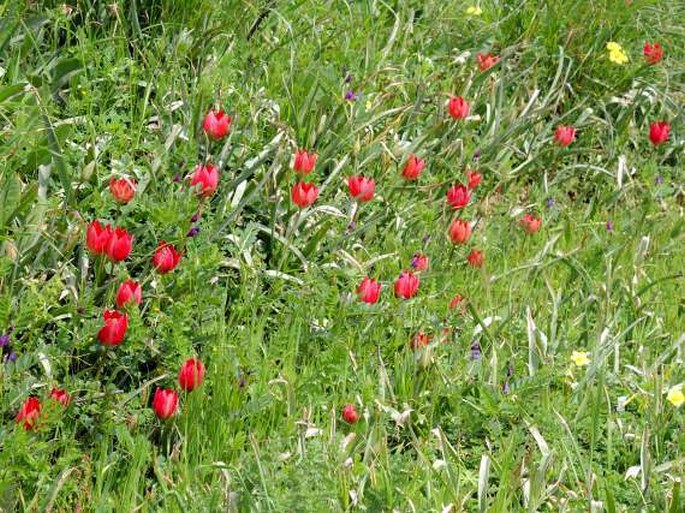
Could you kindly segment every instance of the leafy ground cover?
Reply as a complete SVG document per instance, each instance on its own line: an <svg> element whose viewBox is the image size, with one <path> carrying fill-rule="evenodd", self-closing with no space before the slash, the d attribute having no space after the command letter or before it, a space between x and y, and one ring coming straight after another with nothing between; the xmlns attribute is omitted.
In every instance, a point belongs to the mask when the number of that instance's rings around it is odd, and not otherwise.
<svg viewBox="0 0 685 513"><path fill-rule="evenodd" d="M0 5L0 346L0 510L47 511L683 511L685 388L685 250L683 137L685 4L642 0L597 2L277 1L11 2Z"/></svg>

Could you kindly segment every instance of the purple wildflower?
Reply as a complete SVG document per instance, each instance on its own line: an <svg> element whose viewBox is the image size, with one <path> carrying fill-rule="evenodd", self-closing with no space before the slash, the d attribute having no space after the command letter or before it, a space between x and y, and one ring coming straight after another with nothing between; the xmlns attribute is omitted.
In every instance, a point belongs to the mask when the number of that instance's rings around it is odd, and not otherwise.
<svg viewBox="0 0 685 513"><path fill-rule="evenodd" d="M655 184L657 185L661 185L664 183L664 179L662 175L658 175L655 180Z"/></svg>
<svg viewBox="0 0 685 513"><path fill-rule="evenodd" d="M187 236L188 237L190 238L194 237L198 235L200 231L200 228L196 226L194 226L188 231Z"/></svg>
<svg viewBox="0 0 685 513"><path fill-rule="evenodd" d="M481 346L480 345L478 341L477 340L472 343L471 348L470 360L480 360L482 356Z"/></svg>
<svg viewBox="0 0 685 513"><path fill-rule="evenodd" d="M177 183L181 182L183 178L182 177L180 173L176 173L173 178L173 180L176 184Z"/></svg>
<svg viewBox="0 0 685 513"><path fill-rule="evenodd" d="M9 334L4 334L0 336L0 347L4 347L9 344L10 340L10 338Z"/></svg>
<svg viewBox="0 0 685 513"><path fill-rule="evenodd" d="M196 223L199 219L199 214L197 213L191 217L191 221L192 223Z"/></svg>
<svg viewBox="0 0 685 513"><path fill-rule="evenodd" d="M611 220L607 220L606 225L606 230L610 232L613 231L613 223Z"/></svg>
<svg viewBox="0 0 685 513"><path fill-rule="evenodd" d="M546 204L547 208L553 208L555 205L555 201L553 197L548 197L546 201Z"/></svg>
<svg viewBox="0 0 685 513"><path fill-rule="evenodd" d="M347 91L344 97L345 100L348 101L354 101L358 100L358 95L351 89Z"/></svg>

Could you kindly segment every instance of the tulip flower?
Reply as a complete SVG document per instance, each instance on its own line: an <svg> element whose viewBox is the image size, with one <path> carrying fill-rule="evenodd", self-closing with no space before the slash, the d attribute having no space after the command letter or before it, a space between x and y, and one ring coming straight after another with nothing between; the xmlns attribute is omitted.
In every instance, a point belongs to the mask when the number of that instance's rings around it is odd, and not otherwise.
<svg viewBox="0 0 685 513"><path fill-rule="evenodd" d="M109 184L109 188L112 195L115 200L120 203L125 204L131 201L135 195L137 184L135 180L127 178L123 178L119 179L111 178Z"/></svg>
<svg viewBox="0 0 685 513"><path fill-rule="evenodd" d="M472 229L469 221L460 219L455 219L451 224L449 228L449 237L453 244L463 244L467 242L471 235Z"/></svg>
<svg viewBox="0 0 685 513"><path fill-rule="evenodd" d="M228 133L233 119L222 110L216 111L210 110L203 120L202 126L204 131L210 139L217 140L223 139Z"/></svg>
<svg viewBox="0 0 685 513"><path fill-rule="evenodd" d="M650 122L649 138L653 145L657 146L664 143L668 140L670 132L670 125L668 121Z"/></svg>
<svg viewBox="0 0 685 513"><path fill-rule="evenodd" d="M101 255L106 253L112 233L111 225L102 226L96 219L89 224L86 235L86 245L89 251L97 255Z"/></svg>
<svg viewBox="0 0 685 513"><path fill-rule="evenodd" d="M129 279L128 279L120 285L116 297L116 304L119 309L123 309L128 303L133 302L138 306L142 301L142 289L139 282Z"/></svg>
<svg viewBox="0 0 685 513"><path fill-rule="evenodd" d="M490 68L499 62L500 58L499 56L496 56L489 52L485 54L479 52L476 58L478 66L481 72L487 71Z"/></svg>
<svg viewBox="0 0 685 513"><path fill-rule="evenodd" d="M555 142L562 147L566 147L574 141L576 132L574 128L570 126L559 125L556 129L554 137Z"/></svg>
<svg viewBox="0 0 685 513"><path fill-rule="evenodd" d="M402 172L402 177L407 180L414 180L418 178L422 172L425 166L425 161L424 161L415 155L410 154L408 158L404 168Z"/></svg>
<svg viewBox="0 0 685 513"><path fill-rule="evenodd" d="M469 115L470 109L470 104L465 101L463 97L453 97L449 100L448 107L449 113L452 118L456 120L460 120L465 119Z"/></svg>
<svg viewBox="0 0 685 513"><path fill-rule="evenodd" d="M663 56L663 51L662 46L658 43L654 43L652 44L645 42L643 48L643 52L646 62L651 65L656 64L662 60Z"/></svg>
<svg viewBox="0 0 685 513"><path fill-rule="evenodd" d="M315 202L318 197L320 189L312 183L303 182L301 181L294 185L291 195L292 202L300 208L305 208L310 206Z"/></svg>
<svg viewBox="0 0 685 513"><path fill-rule="evenodd" d="M415 253L412 257L410 264L410 266L418 272L422 271L428 268L429 262L429 258L425 254L421 253Z"/></svg>
<svg viewBox="0 0 685 513"><path fill-rule="evenodd" d="M180 367L178 378L179 384L182 389L189 392L200 386L203 381L205 369L204 366L199 359L190 358Z"/></svg>
<svg viewBox="0 0 685 513"><path fill-rule="evenodd" d="M542 217L537 217L531 214L526 214L520 219L520 224L527 234L532 234L538 231L542 223Z"/></svg>
<svg viewBox="0 0 685 513"><path fill-rule="evenodd" d="M117 262L125 260L129 255L132 249L133 236L124 229L119 227L112 230L106 252L107 255L112 261Z"/></svg>
<svg viewBox="0 0 685 513"><path fill-rule="evenodd" d="M428 346L431 340L431 338L429 334L419 331L412 338L409 345L412 350L416 350L422 347Z"/></svg>
<svg viewBox="0 0 685 513"><path fill-rule="evenodd" d="M157 388L154 395L152 407L157 417L163 420L169 419L176 414L178 406L178 394L175 390L167 389Z"/></svg>
<svg viewBox="0 0 685 513"><path fill-rule="evenodd" d="M408 271L403 271L397 279L394 287L395 295L403 299L409 299L416 295L420 282L419 277Z"/></svg>
<svg viewBox="0 0 685 513"><path fill-rule="evenodd" d="M359 415L354 405L348 403L343 407L342 412L342 416L345 422L352 424L356 423L359 419Z"/></svg>
<svg viewBox="0 0 685 513"><path fill-rule="evenodd" d="M481 268L484 262L484 256L482 252L474 249L470 253L467 257L467 260L470 265L475 268Z"/></svg>
<svg viewBox="0 0 685 513"><path fill-rule="evenodd" d="M41 411L41 405L40 400L36 397L31 396L27 398L21 407L16 417L16 423L23 423L23 427L25 430L29 430L35 427Z"/></svg>
<svg viewBox="0 0 685 513"><path fill-rule="evenodd" d="M58 402L63 406L66 407L69 405L71 398L70 394L66 390L60 389L53 387L50 394L50 398Z"/></svg>
<svg viewBox="0 0 685 513"><path fill-rule="evenodd" d="M448 306L448 309L451 310L458 308L463 312L464 308L464 298L460 295L455 295L451 300Z"/></svg>
<svg viewBox="0 0 685 513"><path fill-rule="evenodd" d="M482 175L477 171L466 171L466 177L468 181L467 186L469 189L474 190L479 186L482 180Z"/></svg>
<svg viewBox="0 0 685 513"><path fill-rule="evenodd" d="M357 294L360 300L368 304L375 304L379 299L380 294L382 285L375 280L368 277L364 277L357 289Z"/></svg>
<svg viewBox="0 0 685 513"><path fill-rule="evenodd" d="M350 196L360 202L367 202L371 200L375 191L375 182L373 178L367 178L360 176L353 176L348 179L348 185Z"/></svg>
<svg viewBox="0 0 685 513"><path fill-rule="evenodd" d="M219 172L217 168L210 163L204 165L200 164L197 165L191 178L191 187L196 187L199 183L198 192L199 195L205 197L210 197L215 193L218 187L219 177Z"/></svg>
<svg viewBox="0 0 685 513"><path fill-rule="evenodd" d="M458 183L449 189L447 193L447 201L450 206L454 209L460 209L464 207L468 204L470 200L471 194L468 188L464 184Z"/></svg>
<svg viewBox="0 0 685 513"><path fill-rule="evenodd" d="M153 256L153 265L159 274L165 274L175 269L179 264L181 257L181 253L173 245L169 244L161 240Z"/></svg>
<svg viewBox="0 0 685 513"><path fill-rule="evenodd" d="M104 310L103 315L105 325L98 331L98 339L103 345L110 346L117 346L124 340L128 326L128 319L126 313L121 313L115 310Z"/></svg>
<svg viewBox="0 0 685 513"><path fill-rule="evenodd" d="M302 149L296 153L294 157L293 168L296 173L302 175L307 175L311 173L315 166L318 156L316 153L308 153L306 150Z"/></svg>

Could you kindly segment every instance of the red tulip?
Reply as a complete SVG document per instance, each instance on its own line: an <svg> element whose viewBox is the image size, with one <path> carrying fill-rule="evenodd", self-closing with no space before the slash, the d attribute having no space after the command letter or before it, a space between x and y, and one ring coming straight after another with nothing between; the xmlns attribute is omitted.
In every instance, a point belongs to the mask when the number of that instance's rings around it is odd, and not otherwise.
<svg viewBox="0 0 685 513"><path fill-rule="evenodd" d="M470 253L467 257L468 263L475 268L481 268L484 262L484 256L482 252L474 249Z"/></svg>
<svg viewBox="0 0 685 513"><path fill-rule="evenodd" d="M315 166L318 156L316 153L308 153L306 150L302 149L296 153L294 157L293 168L297 174L308 175L312 171Z"/></svg>
<svg viewBox="0 0 685 513"><path fill-rule="evenodd" d="M648 64L656 64L662 60L663 56L663 51L662 46L658 43L654 43L652 44L645 42L643 48L643 52L645 59Z"/></svg>
<svg viewBox="0 0 685 513"><path fill-rule="evenodd" d="M448 306L449 310L454 310L454 309L459 307L460 311L464 311L464 304L463 306L464 298L460 295L455 295L450 302Z"/></svg>
<svg viewBox="0 0 685 513"><path fill-rule="evenodd" d="M354 405L347 403L342 410L342 416L345 422L352 424L356 423L359 419L359 415Z"/></svg>
<svg viewBox="0 0 685 513"><path fill-rule="evenodd" d="M489 52L485 54L479 52L476 59L479 67L480 71L483 72L487 70L499 62L500 58L499 56L496 56Z"/></svg>
<svg viewBox="0 0 685 513"><path fill-rule="evenodd" d="M175 269L179 264L182 254L172 245L161 240L153 256L153 265L159 274L165 274Z"/></svg>
<svg viewBox="0 0 685 513"><path fill-rule="evenodd" d="M477 171L466 171L466 175L468 182L467 187L472 190L475 190L480 184L482 180L482 175Z"/></svg>
<svg viewBox="0 0 685 513"><path fill-rule="evenodd" d="M219 179L219 172L217 168L210 163L204 164L206 165L198 164L191 178L191 187L194 187L199 184L198 191L199 194L204 197L210 197L215 193L218 187Z"/></svg>
<svg viewBox="0 0 685 513"><path fill-rule="evenodd" d="M16 422L19 423L23 422L23 427L25 430L29 430L35 427L41 410L41 404L38 398L31 396L26 399L16 417Z"/></svg>
<svg viewBox="0 0 685 513"><path fill-rule="evenodd" d="M132 248L133 236L128 233L124 228L115 228L111 234L107 248L107 256L113 261L117 262L125 260L129 255Z"/></svg>
<svg viewBox="0 0 685 513"><path fill-rule="evenodd" d="M403 271L395 282L394 290L396 296L405 299L409 299L416 295L420 282L419 277L408 271Z"/></svg>
<svg viewBox="0 0 685 513"><path fill-rule="evenodd" d="M422 271L428 268L429 262L429 258L425 254L421 253L415 253L412 257L410 264L410 266L418 272Z"/></svg>
<svg viewBox="0 0 685 513"><path fill-rule="evenodd" d="M375 280L368 277L364 277L357 289L357 294L360 300L368 304L375 304L379 299L380 294L382 285Z"/></svg>
<svg viewBox="0 0 685 513"><path fill-rule="evenodd" d="M62 404L62 406L66 407L69 405L71 398L70 394L65 390L54 387L51 391L50 396L52 399Z"/></svg>
<svg viewBox="0 0 685 513"><path fill-rule="evenodd" d="M119 309L123 309L128 302L133 302L137 305L140 305L142 298L142 289L139 282L128 279L120 285L116 297L116 304Z"/></svg>
<svg viewBox="0 0 685 513"><path fill-rule="evenodd" d="M412 350L416 350L420 348L420 347L424 347L429 345L431 339L429 334L419 331L414 336L411 340L409 345Z"/></svg>
<svg viewBox="0 0 685 513"><path fill-rule="evenodd" d="M205 369L204 366L199 359L190 358L180 367L178 378L179 384L182 389L189 392L200 386L203 381Z"/></svg>
<svg viewBox="0 0 685 513"><path fill-rule="evenodd" d="M219 140L223 138L228 134L232 121L231 116L225 114L224 110L215 111L211 109L204 119L202 125L205 132L210 139Z"/></svg>
<svg viewBox="0 0 685 513"><path fill-rule="evenodd" d="M451 224L449 228L449 236L452 243L457 244L463 244L467 242L471 235L472 229L469 221L460 219L455 219Z"/></svg>
<svg viewBox="0 0 685 513"><path fill-rule="evenodd" d="M104 310L103 314L105 325L98 331L98 339L103 345L112 346L118 346L124 339L128 326L128 319L126 313L121 313L115 310Z"/></svg>
<svg viewBox="0 0 685 513"><path fill-rule="evenodd" d="M367 202L372 200L375 189L375 182L373 178L367 178L360 176L353 176L348 179L348 185L350 196L356 199L360 202Z"/></svg>
<svg viewBox="0 0 685 513"><path fill-rule="evenodd" d="M465 119L469 115L470 109L470 104L465 101L463 97L452 97L449 101L448 106L449 114L453 119L458 120Z"/></svg>
<svg viewBox="0 0 685 513"><path fill-rule="evenodd" d="M668 121L661 121L659 122L654 122L650 123L650 129L649 136L650 140L654 146L657 146L664 143L668 140L670 132L670 125Z"/></svg>
<svg viewBox="0 0 685 513"><path fill-rule="evenodd" d="M556 129L554 137L555 142L561 147L565 147L569 145L574 141L575 137L575 129L571 126L559 125Z"/></svg>
<svg viewBox="0 0 685 513"><path fill-rule="evenodd" d="M526 214L520 219L520 224L527 233L532 234L538 231L542 223L542 217L537 217L531 214Z"/></svg>
<svg viewBox="0 0 685 513"><path fill-rule="evenodd" d="M303 182L299 182L293 187L291 195L292 202L296 204L300 208L305 208L310 206L315 202L318 197L320 189L312 183Z"/></svg>
<svg viewBox="0 0 685 513"><path fill-rule="evenodd" d="M454 209L460 209L464 207L468 204L470 200L471 194L468 188L464 184L458 183L449 189L447 193L447 201L450 206Z"/></svg>
<svg viewBox="0 0 685 513"><path fill-rule="evenodd" d="M176 414L178 406L178 393L174 390L157 388L154 395L152 407L157 417L163 420L168 419Z"/></svg>
<svg viewBox="0 0 685 513"><path fill-rule="evenodd" d="M424 161L415 155L410 154L404 168L402 172L402 177L407 180L414 180L418 178L423 170L425 166L425 161Z"/></svg>
<svg viewBox="0 0 685 513"><path fill-rule="evenodd" d="M95 220L89 224L86 235L86 243L88 250L97 255L101 255L106 253L112 233L112 228L109 224L104 227L100 225L99 221Z"/></svg>
<svg viewBox="0 0 685 513"><path fill-rule="evenodd" d="M137 184L135 180L126 178L116 179L111 177L109 184L109 188L112 195L115 200L120 203L125 204L131 201L135 194Z"/></svg>

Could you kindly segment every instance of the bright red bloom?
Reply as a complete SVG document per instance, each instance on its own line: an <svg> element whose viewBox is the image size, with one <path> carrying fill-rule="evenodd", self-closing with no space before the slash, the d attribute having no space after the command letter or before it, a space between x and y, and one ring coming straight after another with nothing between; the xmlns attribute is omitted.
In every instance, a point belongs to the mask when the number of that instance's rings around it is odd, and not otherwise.
<svg viewBox="0 0 685 513"><path fill-rule="evenodd" d="M179 384L182 389L186 391L191 391L200 386L203 382L205 369L204 366L199 359L194 358L190 358L180 367L178 378Z"/></svg>
<svg viewBox="0 0 685 513"><path fill-rule="evenodd" d="M23 422L23 427L25 430L29 430L35 427L41 410L41 404L38 398L32 396L27 398L21 407L17 415L16 420L17 424Z"/></svg>
<svg viewBox="0 0 685 513"><path fill-rule="evenodd" d="M219 171L213 164L209 163L204 165L200 164L197 165L191 178L191 187L194 187L200 183L199 194L204 197L212 196L217 191L219 180Z"/></svg>
<svg viewBox="0 0 685 513"><path fill-rule="evenodd" d="M120 203L125 204L131 201L135 195L137 184L135 180L127 178L123 178L119 179L111 178L109 184L109 188L112 195L115 200Z"/></svg>
<svg viewBox="0 0 685 513"><path fill-rule="evenodd" d="M317 200L320 190L315 184L301 181L294 185L291 195L292 202L300 208L305 208L310 206Z"/></svg>
<svg viewBox="0 0 685 513"><path fill-rule="evenodd" d="M465 185L458 183L449 189L446 196L448 204L454 209L460 209L464 207L469 203L471 196L469 189Z"/></svg>
<svg viewBox="0 0 685 513"><path fill-rule="evenodd" d="M350 196L356 199L360 202L367 202L371 200L375 191L375 180L372 178L367 178L360 176L353 176L348 179L348 185Z"/></svg>
<svg viewBox="0 0 685 513"><path fill-rule="evenodd" d="M468 263L475 268L481 268L484 262L484 256L482 252L474 249L470 253L467 257Z"/></svg>
<svg viewBox="0 0 685 513"><path fill-rule="evenodd" d="M659 122L654 122L650 123L649 138L653 145L657 146L664 143L668 140L670 132L670 125L668 121L661 121Z"/></svg>
<svg viewBox="0 0 685 513"><path fill-rule="evenodd" d="M223 138L228 134L232 121L231 116L225 114L224 110L214 111L212 108L205 117L202 124L203 129L209 138L215 140L219 140Z"/></svg>
<svg viewBox="0 0 685 513"><path fill-rule="evenodd" d="M348 403L343 407L342 412L342 416L345 422L352 424L356 423L359 419L359 415L354 405Z"/></svg>
<svg viewBox="0 0 685 513"><path fill-rule="evenodd" d="M574 128L570 126L559 125L556 129L554 137L555 142L561 147L565 147L569 145L574 141L576 132Z"/></svg>
<svg viewBox="0 0 685 513"><path fill-rule="evenodd" d="M293 168L297 174L307 175L314 169L318 156L316 153L308 153L306 150L302 149L296 153L294 157Z"/></svg>
<svg viewBox="0 0 685 513"><path fill-rule="evenodd" d="M62 404L62 406L66 407L69 405L71 398L70 394L65 390L54 387L51 391L50 396L52 399Z"/></svg>
<svg viewBox="0 0 685 513"><path fill-rule="evenodd" d="M428 268L429 262L429 258L424 254L419 252L414 254L411 259L410 266L418 272L422 271Z"/></svg>
<svg viewBox="0 0 685 513"><path fill-rule="evenodd" d="M487 70L499 62L500 58L499 56L496 56L489 52L485 54L479 52L476 58L480 71L483 72Z"/></svg>
<svg viewBox="0 0 685 513"><path fill-rule="evenodd" d="M467 242L471 235L472 229L469 221L460 219L455 219L451 224L449 228L449 237L453 244L463 244Z"/></svg>
<svg viewBox="0 0 685 513"><path fill-rule="evenodd" d="M643 52L645 59L648 64L656 64L662 60L663 56L663 51L662 47L659 43L655 43L651 44L645 41L643 48Z"/></svg>
<svg viewBox="0 0 685 513"><path fill-rule="evenodd" d="M463 97L453 97L449 100L448 107L449 113L452 118L458 120L465 119L469 115L470 111L470 104L465 101Z"/></svg>
<svg viewBox="0 0 685 513"><path fill-rule="evenodd" d="M409 271L403 271L397 279L394 286L395 295L403 299L409 299L416 295L420 281L418 276Z"/></svg>
<svg viewBox="0 0 685 513"><path fill-rule="evenodd" d="M360 300L366 303L370 304L374 304L378 301L380 294L382 285L375 280L368 277L364 277L357 289L357 294Z"/></svg>
<svg viewBox="0 0 685 513"><path fill-rule="evenodd" d="M175 269L179 264L182 254L172 245L161 240L153 256L153 265L159 274L165 274Z"/></svg>
<svg viewBox="0 0 685 513"><path fill-rule="evenodd" d="M86 243L88 250L97 255L101 255L106 253L112 233L111 225L107 224L104 228L96 219L89 224L86 235Z"/></svg>
<svg viewBox="0 0 685 513"><path fill-rule="evenodd" d="M154 395L152 407L157 417L163 420L168 419L176 414L178 406L178 393L174 390L157 388Z"/></svg>
<svg viewBox="0 0 685 513"><path fill-rule="evenodd" d="M130 279L128 279L120 285L116 297L116 304L119 309L123 309L128 302L133 302L137 305L140 305L142 298L142 289L140 283Z"/></svg>
<svg viewBox="0 0 685 513"><path fill-rule="evenodd" d="M464 308L463 301L464 303L464 298L460 295L455 295L450 302L448 306L449 310L453 310L458 307L459 307L462 312Z"/></svg>
<svg viewBox="0 0 685 513"><path fill-rule="evenodd" d="M477 171L466 171L466 177L468 181L467 187L472 190L475 190L480 184L482 180L482 175Z"/></svg>
<svg viewBox="0 0 685 513"><path fill-rule="evenodd" d="M126 313L121 313L115 310L104 310L103 314L105 325L98 331L98 339L103 345L112 346L117 346L124 340L128 326L128 319Z"/></svg>
<svg viewBox="0 0 685 513"><path fill-rule="evenodd" d="M404 168L402 172L402 177L407 180L414 180L418 178L423 170L425 166L425 162L414 154L410 154L408 158Z"/></svg>
<svg viewBox="0 0 685 513"><path fill-rule="evenodd" d="M520 219L520 224L527 233L532 234L538 231L541 226L542 222L542 217L537 217L531 214L526 214Z"/></svg>
<svg viewBox="0 0 685 513"><path fill-rule="evenodd" d="M419 331L413 337L410 342L410 347L412 350L416 350L422 347L428 346L431 340L431 338L429 334Z"/></svg>
<svg viewBox="0 0 685 513"><path fill-rule="evenodd" d="M133 236L124 229L119 227L112 230L106 252L107 256L113 261L117 262L125 260L129 255L132 249Z"/></svg>

